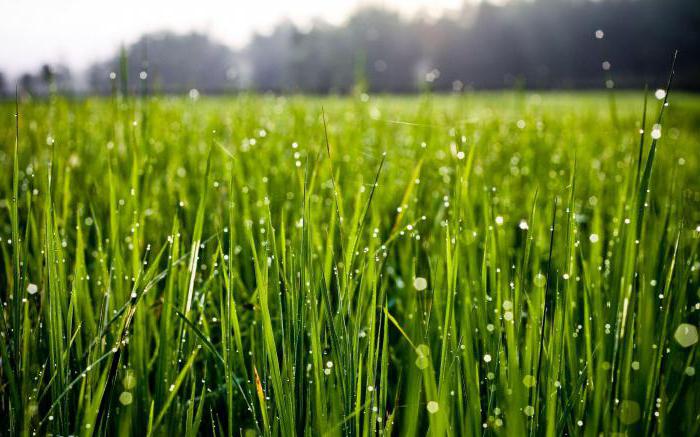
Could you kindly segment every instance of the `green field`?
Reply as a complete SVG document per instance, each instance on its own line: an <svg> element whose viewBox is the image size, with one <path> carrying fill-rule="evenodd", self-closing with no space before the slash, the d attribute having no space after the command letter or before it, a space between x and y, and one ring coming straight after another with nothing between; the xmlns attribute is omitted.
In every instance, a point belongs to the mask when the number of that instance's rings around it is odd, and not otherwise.
<svg viewBox="0 0 700 437"><path fill-rule="evenodd" d="M456 95L324 97L240 95L236 97L52 99L20 102L17 144L13 101L0 103L0 332L0 435L373 435L644 435L698 435L700 429L697 328L700 316L700 97L671 92L660 126L654 126L664 103L649 93L642 149L643 92L619 93L479 93Z"/></svg>

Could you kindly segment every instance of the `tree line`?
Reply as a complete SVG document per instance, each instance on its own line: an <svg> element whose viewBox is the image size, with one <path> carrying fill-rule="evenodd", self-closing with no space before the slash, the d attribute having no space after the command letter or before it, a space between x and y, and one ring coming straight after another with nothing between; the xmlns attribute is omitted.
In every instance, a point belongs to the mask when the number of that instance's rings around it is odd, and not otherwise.
<svg viewBox="0 0 700 437"><path fill-rule="evenodd" d="M510 88L563 89L613 87L634 88L659 84L667 74L674 49L679 51L677 86L691 90L700 90L700 0L537 0L533 1L512 1L500 7L486 2L475 4L466 2L459 11L447 12L437 18L407 18L395 11L375 7L358 10L339 26L316 20L311 27L303 29L288 21L280 23L270 34L256 34L243 49L235 50L201 33L177 34L166 32L144 35L137 41L118 50L113 57L93 64L87 70L82 88L94 93L126 92L173 93L194 90L207 93L231 92L244 89L275 92L344 93L359 89L375 92L412 92L428 89L439 91ZM79 88L67 67L45 65L39 73L22 75L18 83L25 92L36 94ZM0 75L0 87L8 87Z"/></svg>

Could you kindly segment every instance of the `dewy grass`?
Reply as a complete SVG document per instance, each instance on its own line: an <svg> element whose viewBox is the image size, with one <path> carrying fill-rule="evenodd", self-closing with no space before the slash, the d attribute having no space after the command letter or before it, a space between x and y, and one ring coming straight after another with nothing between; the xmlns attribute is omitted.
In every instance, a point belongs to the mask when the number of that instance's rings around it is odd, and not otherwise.
<svg viewBox="0 0 700 437"><path fill-rule="evenodd" d="M285 97L245 95L197 100L163 97L30 101L0 103L0 298L0 435L374 435L527 435L698 434L700 430L697 339L700 268L700 98L659 91L645 103L641 93L616 94L616 121L612 121L605 93L509 93L407 96Z"/></svg>

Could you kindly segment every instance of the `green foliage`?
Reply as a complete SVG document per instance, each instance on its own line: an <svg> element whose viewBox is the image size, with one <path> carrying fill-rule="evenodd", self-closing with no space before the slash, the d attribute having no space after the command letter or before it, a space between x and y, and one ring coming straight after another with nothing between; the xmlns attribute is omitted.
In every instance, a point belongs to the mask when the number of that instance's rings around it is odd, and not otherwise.
<svg viewBox="0 0 700 437"><path fill-rule="evenodd" d="M700 98L690 95L672 95L661 119L664 101L634 93L615 95L614 119L605 93L504 93L409 97L375 97L360 93L350 98L248 96L216 99L142 98L63 100L20 104L18 130L12 116L0 120L0 359L0 435L253 435L480 435L698 434L697 342L700 223ZM5 103L2 113L13 114L15 106Z"/></svg>

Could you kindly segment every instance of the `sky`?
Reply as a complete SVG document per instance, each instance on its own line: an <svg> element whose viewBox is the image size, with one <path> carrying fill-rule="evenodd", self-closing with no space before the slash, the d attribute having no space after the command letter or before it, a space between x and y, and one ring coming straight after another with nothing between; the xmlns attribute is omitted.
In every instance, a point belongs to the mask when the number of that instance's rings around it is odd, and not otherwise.
<svg viewBox="0 0 700 437"><path fill-rule="evenodd" d="M320 18L335 24L341 23L355 10L368 4L381 5L406 14L424 13L436 15L447 9L458 9L464 0L228 0L115 0L110 2L102 0L0 0L0 70L12 75L37 68L43 62L62 63L75 70L83 69L91 62L109 57L120 44L133 42L143 33L168 29L178 32L198 31L205 32L218 40L236 47L242 47L255 32L266 32L286 18L300 25L308 25L313 19Z"/></svg>

